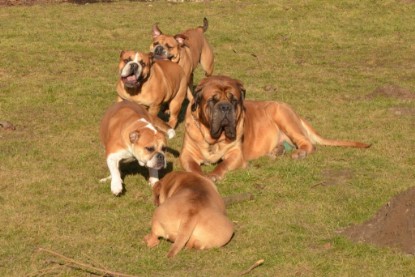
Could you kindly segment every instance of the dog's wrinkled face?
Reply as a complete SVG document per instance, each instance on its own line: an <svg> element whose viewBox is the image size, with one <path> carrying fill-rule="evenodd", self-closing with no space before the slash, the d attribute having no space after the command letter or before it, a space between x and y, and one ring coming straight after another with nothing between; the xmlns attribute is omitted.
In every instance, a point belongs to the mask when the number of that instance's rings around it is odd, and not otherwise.
<svg viewBox="0 0 415 277"><path fill-rule="evenodd" d="M243 113L243 100L245 96L245 90L240 81L224 76L212 76L202 80L196 89L195 96L191 107L192 112L196 112L199 121L208 128L209 128L211 137L215 139L219 139L223 133L227 139L233 140L237 138L237 124L241 118L241 114Z"/></svg>
<svg viewBox="0 0 415 277"><path fill-rule="evenodd" d="M166 140L165 135L161 132L155 129L153 125L148 122L144 119L140 119L138 127L134 130L129 133L130 146L130 150L138 161L141 166L145 166L149 168L157 169L158 170L166 166L165 152L166 150Z"/></svg>
<svg viewBox="0 0 415 277"><path fill-rule="evenodd" d="M154 54L154 58L157 59L165 60L167 59L172 61L178 63L180 59L180 54L181 48L185 46L185 42L186 38L184 35L179 34L174 36L168 35L163 34L160 30L157 25L153 25L153 42L150 47L150 51Z"/></svg>
<svg viewBox="0 0 415 277"><path fill-rule="evenodd" d="M153 62L153 57L152 53L148 54L132 51L122 51L120 54L119 68L119 72L121 80L126 88L131 89L136 89L148 78L150 71L151 66Z"/></svg>

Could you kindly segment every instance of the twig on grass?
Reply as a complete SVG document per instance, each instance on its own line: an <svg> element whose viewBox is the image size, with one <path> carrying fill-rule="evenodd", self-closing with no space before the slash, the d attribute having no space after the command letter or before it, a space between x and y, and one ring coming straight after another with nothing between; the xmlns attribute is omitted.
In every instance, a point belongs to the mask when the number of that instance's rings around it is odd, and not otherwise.
<svg viewBox="0 0 415 277"><path fill-rule="evenodd" d="M261 259L259 260L252 265L251 267L244 271L239 274L240 276L245 275L251 272L252 270L261 265L264 263L264 259Z"/></svg>
<svg viewBox="0 0 415 277"><path fill-rule="evenodd" d="M242 194L231 195L223 198L226 206L232 205L232 204L244 201L254 200L254 196L250 193L244 193Z"/></svg>
<svg viewBox="0 0 415 277"><path fill-rule="evenodd" d="M118 272L111 271L93 266L82 262L77 261L71 258L65 256L54 251L42 248L39 248L38 251L41 252L45 252L50 254L61 259L67 263L69 264L67 264L63 263L63 265L83 270L92 271L98 272L104 276L108 276L127 277L138 277L134 275L125 274Z"/></svg>

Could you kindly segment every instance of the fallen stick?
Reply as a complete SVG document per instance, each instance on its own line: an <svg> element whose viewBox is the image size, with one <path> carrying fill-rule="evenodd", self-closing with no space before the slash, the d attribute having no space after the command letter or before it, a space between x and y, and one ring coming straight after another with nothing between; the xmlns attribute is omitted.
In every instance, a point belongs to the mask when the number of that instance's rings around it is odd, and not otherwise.
<svg viewBox="0 0 415 277"><path fill-rule="evenodd" d="M7 121L4 121L0 120L0 127L1 127L5 129L15 130L16 129L14 125L11 123Z"/></svg>
<svg viewBox="0 0 415 277"><path fill-rule="evenodd" d="M138 277L134 275L130 275L121 273L99 268L88 264L77 261L71 258L65 256L54 251L42 248L38 248L39 253L40 252L46 252L52 255L60 258L66 262L77 266L81 269L95 271L100 273L104 275L123 277Z"/></svg>
<svg viewBox="0 0 415 277"><path fill-rule="evenodd" d="M223 198L226 206L232 205L232 204L244 201L254 200L254 196L250 193L242 193L244 194L239 194L227 196Z"/></svg>
<svg viewBox="0 0 415 277"><path fill-rule="evenodd" d="M257 267L263 264L264 263L264 259L261 259L259 260L252 265L251 267L244 271L240 273L241 276L244 275L248 274L250 272Z"/></svg>

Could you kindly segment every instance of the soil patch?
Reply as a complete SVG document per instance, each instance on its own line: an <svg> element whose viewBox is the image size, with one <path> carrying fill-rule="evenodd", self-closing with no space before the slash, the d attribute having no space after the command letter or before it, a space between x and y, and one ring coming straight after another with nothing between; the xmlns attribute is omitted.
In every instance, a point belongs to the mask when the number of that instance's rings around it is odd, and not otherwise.
<svg viewBox="0 0 415 277"><path fill-rule="evenodd" d="M374 244L378 246L395 248L409 254L415 254L415 186L397 195L381 208L373 218L362 224L350 227L340 232L353 241L360 243L367 243Z"/></svg>
<svg viewBox="0 0 415 277"><path fill-rule="evenodd" d="M372 100L373 99L380 96L383 97L394 98L406 100L411 100L415 99L415 93L414 93L407 89L394 85L386 85L377 88L371 93L367 95L366 94L366 99Z"/></svg>

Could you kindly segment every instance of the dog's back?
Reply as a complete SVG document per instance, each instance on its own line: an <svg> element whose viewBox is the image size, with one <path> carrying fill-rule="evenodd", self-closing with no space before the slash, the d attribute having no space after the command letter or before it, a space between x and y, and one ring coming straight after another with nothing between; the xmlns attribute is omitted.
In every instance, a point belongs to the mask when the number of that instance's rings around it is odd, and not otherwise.
<svg viewBox="0 0 415 277"><path fill-rule="evenodd" d="M186 245L187 248L204 249L223 246L230 240L233 234L233 224L226 216L224 201L220 196L212 182L208 179L195 173L183 172L172 172L167 175L159 182L155 186L153 190L160 201L160 205L156 210L153 217L152 228L152 235L158 237L163 237L174 242L168 254L168 257L173 257Z"/></svg>

